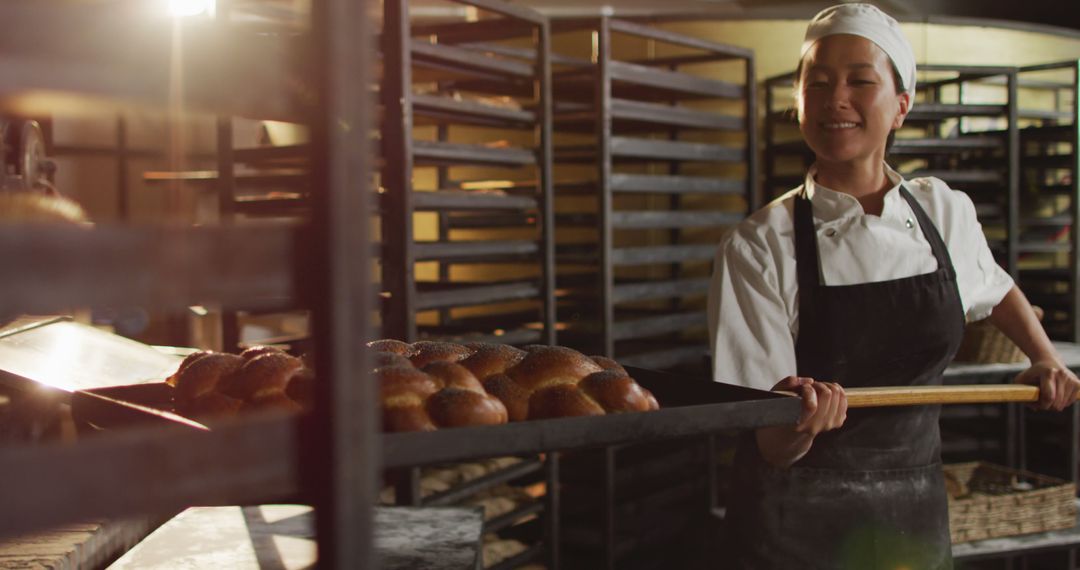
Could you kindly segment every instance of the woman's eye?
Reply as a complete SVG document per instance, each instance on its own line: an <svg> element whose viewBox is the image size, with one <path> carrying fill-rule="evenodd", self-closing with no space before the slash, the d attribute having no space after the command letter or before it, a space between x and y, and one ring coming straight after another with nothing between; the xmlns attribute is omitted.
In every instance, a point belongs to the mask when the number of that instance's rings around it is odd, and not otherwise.
<svg viewBox="0 0 1080 570"><path fill-rule="evenodd" d="M860 78L856 78L849 81L855 85L869 85L874 83L872 80Z"/></svg>

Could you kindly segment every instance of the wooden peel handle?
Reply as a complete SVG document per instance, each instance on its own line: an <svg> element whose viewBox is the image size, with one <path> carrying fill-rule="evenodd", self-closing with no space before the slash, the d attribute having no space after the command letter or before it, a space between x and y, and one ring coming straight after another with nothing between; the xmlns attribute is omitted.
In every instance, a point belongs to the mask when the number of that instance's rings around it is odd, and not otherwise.
<svg viewBox="0 0 1080 570"><path fill-rule="evenodd" d="M845 390L849 409L854 408L943 404L964 404L1018 402L1036 402L1039 398L1039 388L1035 386L1016 384L1002 385L958 385L852 388ZM785 391L783 393L795 396L795 392Z"/></svg>

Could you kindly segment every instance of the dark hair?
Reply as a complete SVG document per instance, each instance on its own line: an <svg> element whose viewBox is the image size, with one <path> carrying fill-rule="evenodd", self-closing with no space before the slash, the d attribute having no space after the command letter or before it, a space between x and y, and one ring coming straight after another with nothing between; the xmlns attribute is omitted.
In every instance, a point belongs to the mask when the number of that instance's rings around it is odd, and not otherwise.
<svg viewBox="0 0 1080 570"><path fill-rule="evenodd" d="M902 79L894 63L890 60L890 68L892 72L897 96L907 92ZM801 77L801 73L803 68L803 60L800 59L795 71L793 83L797 91ZM895 129L891 129L887 137L885 150L887 155L890 150L895 140Z"/></svg>

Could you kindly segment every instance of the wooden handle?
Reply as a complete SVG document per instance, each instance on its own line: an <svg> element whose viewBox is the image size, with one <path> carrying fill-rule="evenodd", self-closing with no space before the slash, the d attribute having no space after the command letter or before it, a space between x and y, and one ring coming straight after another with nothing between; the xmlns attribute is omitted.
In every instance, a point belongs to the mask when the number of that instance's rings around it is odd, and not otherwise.
<svg viewBox="0 0 1080 570"><path fill-rule="evenodd" d="M943 404L963 404L1017 402L1036 402L1039 398L1039 387L1017 384L1003 385L963 385L850 388L845 390L849 409L854 408ZM795 396L795 392L783 392Z"/></svg>

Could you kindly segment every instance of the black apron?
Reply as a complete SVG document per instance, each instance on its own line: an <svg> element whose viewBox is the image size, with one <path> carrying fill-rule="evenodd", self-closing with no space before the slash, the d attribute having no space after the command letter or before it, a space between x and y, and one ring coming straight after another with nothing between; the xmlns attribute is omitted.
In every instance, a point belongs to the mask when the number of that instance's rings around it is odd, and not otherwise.
<svg viewBox="0 0 1080 570"><path fill-rule="evenodd" d="M850 410L842 428L817 435L809 453L788 469L777 469L762 460L752 433L746 434L736 455L728 513L729 547L737 568L770 569L947 569L952 567L946 498L940 461L939 405ZM938 231L914 198L902 185L898 191L911 207L938 264L935 272L901 279L844 286L825 286L820 283L818 251L810 200L802 193L795 199L794 214L798 280L800 329L796 345L798 375L851 387L941 384L943 371L955 355L963 333L964 317L950 257Z"/></svg>

